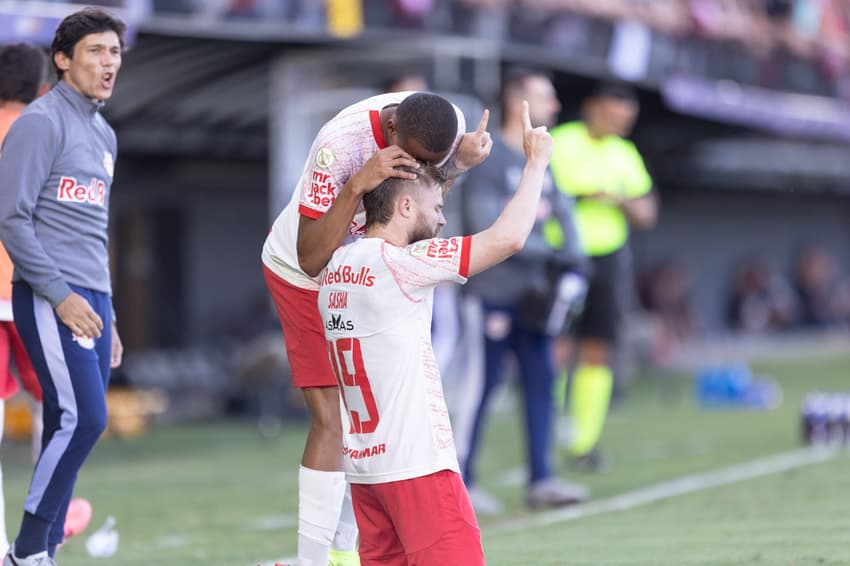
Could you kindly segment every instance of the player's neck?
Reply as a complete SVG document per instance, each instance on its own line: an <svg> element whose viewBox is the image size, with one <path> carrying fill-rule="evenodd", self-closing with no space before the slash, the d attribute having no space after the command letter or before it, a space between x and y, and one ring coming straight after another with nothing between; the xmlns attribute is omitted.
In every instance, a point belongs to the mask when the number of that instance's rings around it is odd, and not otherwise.
<svg viewBox="0 0 850 566"><path fill-rule="evenodd" d="M11 100L0 101L0 109L7 112L12 112L21 113L26 108L27 104L19 101Z"/></svg>
<svg viewBox="0 0 850 566"><path fill-rule="evenodd" d="M369 238L380 238L397 247L402 247L406 246L410 243L407 232L402 227L391 223L384 225L378 225L371 227L364 232L364 237Z"/></svg>

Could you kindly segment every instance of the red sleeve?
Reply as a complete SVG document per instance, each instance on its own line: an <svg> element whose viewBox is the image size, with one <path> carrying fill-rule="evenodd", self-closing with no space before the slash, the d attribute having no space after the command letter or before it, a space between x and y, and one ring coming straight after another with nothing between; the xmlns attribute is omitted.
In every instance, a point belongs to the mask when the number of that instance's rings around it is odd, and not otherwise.
<svg viewBox="0 0 850 566"><path fill-rule="evenodd" d="M298 210L300 215L310 218L315 220L323 216L325 212L315 210L307 207L301 203Z"/></svg>
<svg viewBox="0 0 850 566"><path fill-rule="evenodd" d="M461 255L459 265L459 275L465 278L468 278L472 236L465 236L462 241L461 248Z"/></svg>

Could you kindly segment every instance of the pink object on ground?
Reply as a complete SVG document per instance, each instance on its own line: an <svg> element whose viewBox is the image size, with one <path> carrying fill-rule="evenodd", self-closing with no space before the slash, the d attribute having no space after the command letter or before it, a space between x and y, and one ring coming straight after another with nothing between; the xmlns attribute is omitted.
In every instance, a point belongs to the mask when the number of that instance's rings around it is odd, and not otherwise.
<svg viewBox="0 0 850 566"><path fill-rule="evenodd" d="M92 518L92 506L90 502L83 498L75 498L70 501L64 525L64 535L66 539L80 534L86 530Z"/></svg>

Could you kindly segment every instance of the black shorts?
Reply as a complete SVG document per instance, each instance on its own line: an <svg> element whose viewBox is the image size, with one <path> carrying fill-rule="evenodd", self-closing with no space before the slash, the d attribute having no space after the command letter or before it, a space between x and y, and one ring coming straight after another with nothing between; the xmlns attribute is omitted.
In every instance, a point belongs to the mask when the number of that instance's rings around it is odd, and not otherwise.
<svg viewBox="0 0 850 566"><path fill-rule="evenodd" d="M578 338L590 338L601 339L612 343L616 341L621 323L625 313L629 290L631 283L629 265L628 248L624 247L608 255L591 257L592 273L582 314L576 325L574 334Z"/></svg>

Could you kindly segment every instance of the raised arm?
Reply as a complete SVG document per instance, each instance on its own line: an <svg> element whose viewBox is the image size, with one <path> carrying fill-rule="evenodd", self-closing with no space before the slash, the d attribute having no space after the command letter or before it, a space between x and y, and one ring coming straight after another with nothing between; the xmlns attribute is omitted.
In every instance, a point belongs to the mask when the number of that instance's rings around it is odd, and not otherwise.
<svg viewBox="0 0 850 566"><path fill-rule="evenodd" d="M469 270L471 276L505 260L522 248L535 223L545 171L551 157L553 142L545 126L532 128L529 113L528 104L525 100L523 106L524 137L523 142L527 161L522 173L517 191L491 226L485 230L472 236Z"/></svg>
<svg viewBox="0 0 850 566"><path fill-rule="evenodd" d="M448 192L457 177L484 161L489 155L492 149L493 141L487 129L489 118L489 110L485 109L476 131L464 134L455 150L442 170L447 181L444 185L444 195Z"/></svg>
<svg viewBox="0 0 850 566"><path fill-rule="evenodd" d="M328 210L316 219L301 215L299 221L297 245L298 260L302 270L312 277L317 276L343 242L363 196L375 188L388 177L398 177L408 179L415 179L416 175L399 169L403 166L419 168L417 161L400 147L394 145L380 150L366 162L364 166L345 183Z"/></svg>

